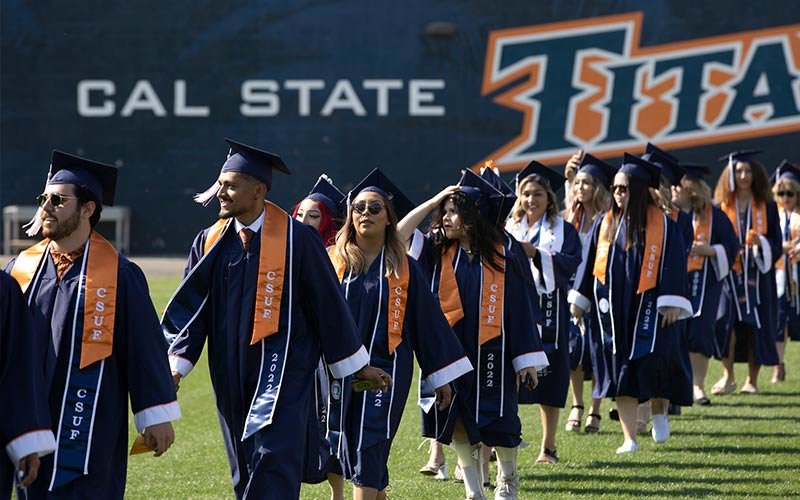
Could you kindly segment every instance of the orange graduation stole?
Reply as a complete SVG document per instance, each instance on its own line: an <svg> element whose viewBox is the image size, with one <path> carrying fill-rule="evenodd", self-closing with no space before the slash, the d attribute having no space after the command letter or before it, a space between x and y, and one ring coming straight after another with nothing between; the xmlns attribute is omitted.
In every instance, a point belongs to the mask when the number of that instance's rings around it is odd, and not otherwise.
<svg viewBox="0 0 800 500"><path fill-rule="evenodd" d="M440 306L450 326L453 326L464 317L462 304L454 269L454 261L459 245L456 243L450 245L442 256L440 264L440 270L438 294Z"/></svg>
<svg viewBox="0 0 800 500"><path fill-rule="evenodd" d="M647 216L645 242L645 252L641 269L637 294L641 294L656 287L664 242L665 217L663 211L657 207L649 205L647 211ZM593 275L605 286L609 251L612 243L608 230L613 216L610 210L606 214L601 224L593 271Z"/></svg>
<svg viewBox="0 0 800 500"><path fill-rule="evenodd" d="M86 249L87 264L84 276L85 281L84 296L84 311L80 366L81 370L95 362L109 357L112 353L115 318L117 289L118 255L117 250L104 238L99 233L92 231ZM51 240L45 239L22 252L16 260L11 273L25 292L31 285Z"/></svg>
<svg viewBox="0 0 800 500"><path fill-rule="evenodd" d="M288 214L275 204L265 200L265 211L264 220L261 230L258 276L252 337L250 344L253 345L279 331L279 327L282 293L284 285L287 254L287 250L289 218ZM231 220L220 220L211 227L207 236L204 246L204 251L208 252L224 233Z"/></svg>
<svg viewBox="0 0 800 500"><path fill-rule="evenodd" d="M482 291L480 311L479 338L479 345L482 345L491 340L501 336L501 327L503 314L505 274L506 266L505 262L502 263L502 268L499 272L487 264L487 259L483 259L482 280ZM505 248L500 245L495 245L495 249L498 254L505 256Z"/></svg>
<svg viewBox="0 0 800 500"><path fill-rule="evenodd" d="M389 355L393 354L402 341L402 334L408 297L409 276L410 276L408 259L406 256L399 277L394 274L388 277L389 300L388 301L388 326L387 330ZM347 264L336 256L335 251L335 247L331 247L329 251L329 256L333 264L340 283L343 281L345 273L347 269Z"/></svg>
<svg viewBox="0 0 800 500"><path fill-rule="evenodd" d="M746 236L745 241L746 246L756 244L758 235L766 235L767 231L767 227L766 204L751 202L751 228ZM737 236L741 242L740 228L738 222L737 203L735 202L731 204L722 203L721 208L733 225ZM741 250L736 259L732 268L740 274L743 272L742 263Z"/></svg>
<svg viewBox="0 0 800 500"><path fill-rule="evenodd" d="M581 226L584 213L584 209L582 203L576 209L573 215L573 219L572 224L579 233L580 233Z"/></svg>
<svg viewBox="0 0 800 500"><path fill-rule="evenodd" d="M694 236L694 241L699 244L708 245L711 239L712 208L710 203L705 212L703 221L701 221L699 216L695 215L693 222ZM690 254L688 258L687 268L688 272L698 271L702 269L705 261L705 256L694 254Z"/></svg>

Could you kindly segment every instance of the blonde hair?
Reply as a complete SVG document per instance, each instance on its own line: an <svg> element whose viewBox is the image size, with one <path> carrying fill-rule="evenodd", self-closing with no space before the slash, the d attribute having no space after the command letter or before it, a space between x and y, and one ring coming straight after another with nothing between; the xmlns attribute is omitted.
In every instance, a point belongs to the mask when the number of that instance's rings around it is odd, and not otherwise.
<svg viewBox="0 0 800 500"><path fill-rule="evenodd" d="M395 210L390 201L382 197L389 222L385 229L384 252L385 277L399 277L405 263L406 253L404 244L397 230L398 218ZM333 251L334 258L344 262L353 273L360 274L365 271L365 261L363 252L356 242L356 233L352 218L353 210L351 204L348 208L346 221L336 236L336 241Z"/></svg>
<svg viewBox="0 0 800 500"><path fill-rule="evenodd" d="M594 175L587 174L593 189L593 194L590 203L593 210L596 215L600 215L604 213L610 208L611 200L611 195L605 185L598 180ZM564 219L571 223L575 222L574 218L579 207L584 204L576 201L576 196L577 184L575 176L572 183L572 202L571 206L567 208Z"/></svg>
<svg viewBox="0 0 800 500"><path fill-rule="evenodd" d="M712 195L710 186L703 179L695 179L685 175L681 182L681 188L688 191L690 210L699 216L704 217L708 207L712 202Z"/></svg>
<svg viewBox="0 0 800 500"><path fill-rule="evenodd" d="M800 205L797 205L800 201L798 198L800 195L800 183L788 178L777 179L777 181L772 188L772 192L775 197L775 199L780 207L783 208L780 202L781 198L776 195L781 189L782 186L785 186L785 189L789 189L795 193L796 201L795 211L796 210L800 209Z"/></svg>
<svg viewBox="0 0 800 500"><path fill-rule="evenodd" d="M659 189L652 189L651 193L656 205L660 208L669 216L674 208L671 197L671 183L663 176L660 177Z"/></svg>
<svg viewBox="0 0 800 500"><path fill-rule="evenodd" d="M544 189L547 195L548 202L545 214L551 224L555 223L556 218L559 212L557 197L548 180L544 177L537 174L531 174L519 182L516 192L517 198L511 210L511 218L515 223L519 223L526 212L522 205L521 194L527 184L534 182Z"/></svg>

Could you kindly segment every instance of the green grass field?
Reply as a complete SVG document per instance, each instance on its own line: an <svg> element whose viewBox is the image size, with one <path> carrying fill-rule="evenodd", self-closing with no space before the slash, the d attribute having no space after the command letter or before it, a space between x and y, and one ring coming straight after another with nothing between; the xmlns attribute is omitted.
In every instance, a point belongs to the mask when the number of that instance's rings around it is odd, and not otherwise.
<svg viewBox="0 0 800 500"><path fill-rule="evenodd" d="M713 398L713 406L684 408L683 415L672 419L672 437L667 443L656 446L649 437L640 437L641 451L631 456L618 457L613 453L622 440L619 424L604 417L600 434L594 435L560 432L557 439L560 463L553 466L534 466L541 437L538 407L522 407L523 437L533 445L519 453L521 481L520 498L568 498L578 495L589 497L620 498L644 496L698 497L800 498L800 347L795 343L787 347L788 380L783 384L770 385L771 368L763 369L760 381L761 394L754 396L735 395ZM146 454L129 458L127 497L133 499L231 498L232 492L227 463L218 425L206 364L204 359L182 384L179 397L184 417L176 423L176 443L165 456L157 459ZM422 476L417 471L427 460L427 447L418 450L420 421L416 401L409 397L403 421L391 453L389 496L394 499L464 499L464 486L451 481L441 482ZM175 279L153 279L150 285L157 310L161 310L177 284ZM305 499L328 499L327 485L303 486L301 497ZM720 376L719 362L712 362L708 387ZM736 370L740 385L744 379L744 365ZM452 469L455 455L448 449L446 453ZM604 401L602 415L606 415L611 402ZM562 413L560 430L566 418Z"/></svg>

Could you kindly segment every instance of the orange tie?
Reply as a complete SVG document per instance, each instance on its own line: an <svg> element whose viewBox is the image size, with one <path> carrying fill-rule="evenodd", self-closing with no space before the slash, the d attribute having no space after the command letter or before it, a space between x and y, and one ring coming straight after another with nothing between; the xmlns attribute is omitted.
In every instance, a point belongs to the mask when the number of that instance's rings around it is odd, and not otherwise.
<svg viewBox="0 0 800 500"><path fill-rule="evenodd" d="M243 244L244 250L247 251L249 247L249 242L251 241L252 237L255 233L252 229L244 228L239 231L239 235Z"/></svg>

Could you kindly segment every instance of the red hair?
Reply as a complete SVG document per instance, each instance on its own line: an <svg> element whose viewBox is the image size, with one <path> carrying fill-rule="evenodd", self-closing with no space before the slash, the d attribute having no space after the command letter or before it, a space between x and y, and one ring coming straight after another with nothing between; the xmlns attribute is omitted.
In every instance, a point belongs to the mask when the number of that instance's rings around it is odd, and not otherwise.
<svg viewBox="0 0 800 500"><path fill-rule="evenodd" d="M330 211L327 206L314 200L310 200L315 202L321 214L320 224L317 229L322 239L323 243L326 248L334 244L337 231L338 231L337 225L332 213ZM296 219L300 203L299 203L293 208L292 218Z"/></svg>

